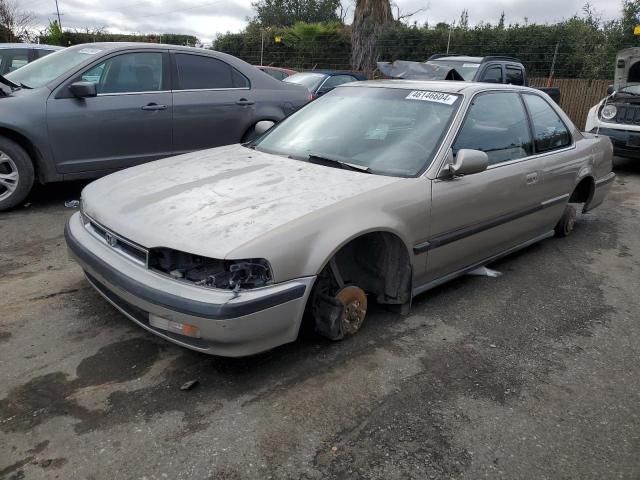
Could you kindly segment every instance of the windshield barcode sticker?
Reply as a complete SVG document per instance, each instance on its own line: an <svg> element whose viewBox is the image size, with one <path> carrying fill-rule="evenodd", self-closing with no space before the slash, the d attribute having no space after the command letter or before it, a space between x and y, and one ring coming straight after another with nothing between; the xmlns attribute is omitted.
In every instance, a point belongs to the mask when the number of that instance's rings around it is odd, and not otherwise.
<svg viewBox="0 0 640 480"><path fill-rule="evenodd" d="M458 96L446 94L448 93L425 91L413 91L404 99L427 101L432 102L443 103L448 105L452 105L456 100Z"/></svg>

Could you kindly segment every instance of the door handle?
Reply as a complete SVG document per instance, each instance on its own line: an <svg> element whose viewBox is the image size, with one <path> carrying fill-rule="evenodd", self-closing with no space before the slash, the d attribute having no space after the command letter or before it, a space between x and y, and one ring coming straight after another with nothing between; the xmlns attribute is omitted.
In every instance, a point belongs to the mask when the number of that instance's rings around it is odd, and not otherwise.
<svg viewBox="0 0 640 480"><path fill-rule="evenodd" d="M246 99L247 98L242 98L235 102L238 105L254 105L255 103L255 101Z"/></svg>
<svg viewBox="0 0 640 480"><path fill-rule="evenodd" d="M537 183L538 179L538 174L537 172L533 172L526 175L526 184L529 185Z"/></svg>
<svg viewBox="0 0 640 480"><path fill-rule="evenodd" d="M168 109L166 105L161 105L154 103L150 103L142 107L142 110L149 111L153 111L164 110Z"/></svg>

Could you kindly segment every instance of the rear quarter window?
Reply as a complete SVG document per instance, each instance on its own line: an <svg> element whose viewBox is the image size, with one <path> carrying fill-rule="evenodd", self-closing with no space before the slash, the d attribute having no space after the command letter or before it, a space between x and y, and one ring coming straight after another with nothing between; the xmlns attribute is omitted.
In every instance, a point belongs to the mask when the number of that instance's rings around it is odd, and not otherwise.
<svg viewBox="0 0 640 480"><path fill-rule="evenodd" d="M572 142L572 138L568 129L560 117L545 99L537 95L529 94L524 94L523 96L531 121L533 129L535 147L537 152L544 152L569 146Z"/></svg>

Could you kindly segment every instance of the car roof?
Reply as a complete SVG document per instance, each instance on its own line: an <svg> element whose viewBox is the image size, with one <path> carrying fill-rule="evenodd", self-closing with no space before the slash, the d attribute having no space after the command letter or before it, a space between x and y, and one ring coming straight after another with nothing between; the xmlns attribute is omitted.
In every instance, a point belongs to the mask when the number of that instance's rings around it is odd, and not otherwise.
<svg viewBox="0 0 640 480"><path fill-rule="evenodd" d="M38 49L55 50L59 50L65 48L60 46L42 44L22 43L0 43L0 49L14 49L18 48L27 49Z"/></svg>
<svg viewBox="0 0 640 480"><path fill-rule="evenodd" d="M467 56L444 56L428 60L431 61L437 61L439 60L456 61L474 63L481 63L485 57Z"/></svg>
<svg viewBox="0 0 640 480"><path fill-rule="evenodd" d="M482 63L490 61L502 61L509 62L522 63L519 59L514 57L501 55L490 55L482 57L474 56L461 56L457 55L435 54L430 57L427 61L449 60L452 61L474 63Z"/></svg>
<svg viewBox="0 0 640 480"><path fill-rule="evenodd" d="M112 50L136 48L139 49L146 49L169 48L173 50L189 51L194 52L192 51L216 52L212 50L194 47L176 45L155 43L139 42L97 42L93 43L78 44L67 48L71 49L96 48L103 50Z"/></svg>
<svg viewBox="0 0 640 480"><path fill-rule="evenodd" d="M367 78L363 74L356 72L345 70L340 70L318 69L313 70L306 70L300 73L318 73L330 76L341 75L349 75L353 76L357 78L363 79Z"/></svg>
<svg viewBox="0 0 640 480"><path fill-rule="evenodd" d="M537 90L527 87L508 84L481 83L479 82L447 81L412 80L396 79L388 80L370 80L347 83L339 86L339 88L353 88L364 87L387 88L410 90L425 90L450 93L456 93L473 94L479 91L493 90L514 91L532 91L536 92Z"/></svg>

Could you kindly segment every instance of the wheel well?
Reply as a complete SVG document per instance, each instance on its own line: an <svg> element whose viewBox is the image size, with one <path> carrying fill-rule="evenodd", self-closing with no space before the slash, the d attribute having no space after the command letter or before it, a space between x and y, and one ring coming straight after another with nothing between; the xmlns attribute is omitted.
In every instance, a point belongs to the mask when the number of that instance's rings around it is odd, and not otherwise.
<svg viewBox="0 0 640 480"><path fill-rule="evenodd" d="M581 180L575 188L570 197L569 203L588 203L593 196L595 189L595 183L592 177L588 176Z"/></svg>
<svg viewBox="0 0 640 480"><path fill-rule="evenodd" d="M0 136L3 136L13 141L23 148L28 154L32 162L35 172L36 178L40 180L40 167L39 162L41 158L37 149L28 138L12 130L6 128L0 127Z"/></svg>
<svg viewBox="0 0 640 480"><path fill-rule="evenodd" d="M394 234L387 232L371 232L354 239L342 247L334 256L340 275L346 284L353 284L374 295L378 303L393 304L404 304L410 301L412 284L412 269L409 254L402 240ZM325 269L330 268L328 263Z"/></svg>

